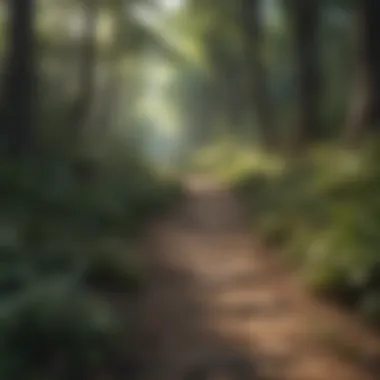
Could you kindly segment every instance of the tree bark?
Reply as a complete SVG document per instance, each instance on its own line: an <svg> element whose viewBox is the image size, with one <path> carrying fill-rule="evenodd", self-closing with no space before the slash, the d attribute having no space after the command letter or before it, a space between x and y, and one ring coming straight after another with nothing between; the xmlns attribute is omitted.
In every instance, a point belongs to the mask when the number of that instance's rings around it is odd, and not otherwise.
<svg viewBox="0 0 380 380"><path fill-rule="evenodd" d="M246 57L246 63L248 68L247 73L249 82L248 91L248 100L251 105L255 107L257 118L264 143L268 147L272 147L276 139L275 134L275 124L273 116L273 109L268 86L267 73L260 49L262 38L262 26L261 22L262 16L260 10L260 0L242 0L243 39L244 38Z"/></svg>
<svg viewBox="0 0 380 380"><path fill-rule="evenodd" d="M380 47L379 43L380 35L380 26L379 21L380 3L375 0L363 0L358 4L356 24L357 25L356 48L356 54L357 58L354 88L352 94L352 103L348 112L348 118L346 127L345 136L347 143L352 146L360 142L366 134L379 133L380 129Z"/></svg>
<svg viewBox="0 0 380 380"><path fill-rule="evenodd" d="M96 69L97 47L97 27L99 7L98 1L94 0L87 0L83 6L82 4L84 15L84 26L80 57L78 83L79 81L79 92L74 104L72 126L74 129L74 136L79 137L83 131L90 111L94 96L96 87Z"/></svg>
<svg viewBox="0 0 380 380"><path fill-rule="evenodd" d="M3 140L6 150L12 155L20 155L27 154L32 148L33 142L33 132L35 119L36 97L35 32L34 24L35 18L35 4L34 0L9 0L8 4L9 12L9 18L7 34L7 47L4 79L1 109L2 129Z"/></svg>
<svg viewBox="0 0 380 380"><path fill-rule="evenodd" d="M85 183L89 183L96 176L97 172L96 164L91 157L87 157L85 147L89 128L93 128L92 124L95 99L97 83L96 68L97 70L97 29L99 9L99 0L87 0L81 5L83 9L83 32L79 64L79 75L78 79L79 87L78 97L75 99L69 126L71 133L68 134L67 146L74 155L73 167L79 179Z"/></svg>
<svg viewBox="0 0 380 380"><path fill-rule="evenodd" d="M297 74L298 104L298 117L296 123L296 128L293 142L295 147L299 147L306 146L320 139L321 133L319 122L320 71L318 45L318 37L319 15L320 7L319 0L293 0L293 24Z"/></svg>

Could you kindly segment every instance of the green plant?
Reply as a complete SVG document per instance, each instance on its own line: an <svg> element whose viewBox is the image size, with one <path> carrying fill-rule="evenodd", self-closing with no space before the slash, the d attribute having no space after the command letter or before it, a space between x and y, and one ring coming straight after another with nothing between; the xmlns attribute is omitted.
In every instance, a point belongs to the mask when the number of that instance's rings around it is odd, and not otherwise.
<svg viewBox="0 0 380 380"><path fill-rule="evenodd" d="M353 306L367 315L377 315L378 299L380 292L380 203L378 197L380 189L380 172L374 160L379 149L376 147L354 152L328 147L322 147L313 151L298 161L288 161L286 167L276 175L255 170L234 183L236 192L249 207L256 230L264 239L285 249L292 262L301 272L307 284L312 290L333 298L347 305Z"/></svg>

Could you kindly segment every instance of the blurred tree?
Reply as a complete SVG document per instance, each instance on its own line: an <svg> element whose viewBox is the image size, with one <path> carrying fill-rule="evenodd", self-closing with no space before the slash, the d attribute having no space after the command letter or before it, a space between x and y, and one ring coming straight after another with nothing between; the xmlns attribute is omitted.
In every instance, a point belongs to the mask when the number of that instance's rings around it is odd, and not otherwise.
<svg viewBox="0 0 380 380"><path fill-rule="evenodd" d="M249 83L248 100L255 107L257 118L264 143L268 147L272 147L276 139L274 135L275 130L274 126L273 109L267 81L267 74L265 64L263 60L261 48L263 40L263 25L262 2L259 0L242 0L242 5L241 9L242 13L242 25L244 49L246 54L246 61L248 68L248 73Z"/></svg>
<svg viewBox="0 0 380 380"><path fill-rule="evenodd" d="M35 0L8 0L9 20L7 30L7 37L3 89L1 108L1 118L3 141L6 145L6 149L13 155L19 155L27 153L32 149L33 143L33 127L35 119L36 101L36 73L35 50L36 45L35 24Z"/></svg>
<svg viewBox="0 0 380 380"><path fill-rule="evenodd" d="M378 132L380 124L380 47L378 42L380 38L380 26L378 20L378 15L380 11L380 3L373 0L362 0L356 4L356 54L357 58L356 77L352 94L352 103L349 111L347 124L346 135L347 140L351 145L358 143L367 132Z"/></svg>
<svg viewBox="0 0 380 380"><path fill-rule="evenodd" d="M99 11L99 2L96 0L86 0L81 6L81 10L83 13L83 30L82 43L80 46L80 57L81 55L78 79L79 85L79 93L74 105L71 126L74 130L74 135L80 133L80 130L84 127L87 118L89 114L96 87L97 48L97 26Z"/></svg>
<svg viewBox="0 0 380 380"><path fill-rule="evenodd" d="M238 133L247 109L246 94L246 88L245 84L247 68L242 59L243 45L240 26L242 14L239 2L207 0L207 1L193 0L189 3L188 16L196 27L192 31L202 46L204 61L211 75L213 84L213 104L210 110L215 115L214 119L219 125L219 132Z"/></svg>
<svg viewBox="0 0 380 380"><path fill-rule="evenodd" d="M318 0L291 0L290 5L294 37L297 71L298 105L298 117L293 143L297 147L313 142L321 137L319 122L320 78L319 56L318 45L318 29L320 18L321 5Z"/></svg>

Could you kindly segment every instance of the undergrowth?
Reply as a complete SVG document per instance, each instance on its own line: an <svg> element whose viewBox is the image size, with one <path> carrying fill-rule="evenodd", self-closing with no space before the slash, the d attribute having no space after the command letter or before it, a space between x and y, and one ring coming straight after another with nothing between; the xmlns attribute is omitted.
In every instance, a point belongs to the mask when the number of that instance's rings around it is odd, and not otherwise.
<svg viewBox="0 0 380 380"><path fill-rule="evenodd" d="M285 254L285 259L299 270L308 287L317 293L335 300L358 311L374 326L380 327L380 188L379 145L371 143L359 151L351 151L325 146L319 147L296 159L289 159L263 155L259 161L256 157L260 154L256 152L242 154L242 149L235 149L235 156L218 169L229 179L236 192L246 204L254 229L266 242L280 248ZM239 169L238 161L244 170Z"/></svg>
<svg viewBox="0 0 380 380"><path fill-rule="evenodd" d="M47 160L17 164L13 161L3 159L0 164L0 378L6 380L54 380L108 378L126 378L131 367L126 366L131 355L130 337L134 329L132 321L133 307L123 311L108 295L121 294L124 303L143 286L137 251L135 247L136 239L148 221L164 212L182 194L177 183L159 177L135 160L119 165L99 165L91 176L83 180L68 162ZM120 365L125 367L120 374Z"/></svg>

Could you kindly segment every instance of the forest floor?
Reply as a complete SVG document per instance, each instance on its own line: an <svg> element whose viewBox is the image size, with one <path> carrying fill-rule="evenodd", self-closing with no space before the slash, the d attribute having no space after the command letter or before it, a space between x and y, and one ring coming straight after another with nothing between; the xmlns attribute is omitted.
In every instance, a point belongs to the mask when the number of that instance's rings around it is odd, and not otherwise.
<svg viewBox="0 0 380 380"><path fill-rule="evenodd" d="M305 291L295 275L285 269L276 255L260 247L244 219L244 210L226 189L214 184L191 180L188 187L189 196L175 212L153 226L146 240L149 245L145 258L147 285L139 310L141 327L145 337L141 349L144 366L143 380L199 380L223 379L240 380L257 379L310 380L359 380L380 379L380 339L353 317L336 307L319 301Z"/></svg>

